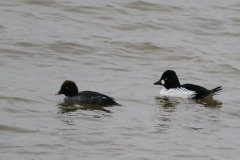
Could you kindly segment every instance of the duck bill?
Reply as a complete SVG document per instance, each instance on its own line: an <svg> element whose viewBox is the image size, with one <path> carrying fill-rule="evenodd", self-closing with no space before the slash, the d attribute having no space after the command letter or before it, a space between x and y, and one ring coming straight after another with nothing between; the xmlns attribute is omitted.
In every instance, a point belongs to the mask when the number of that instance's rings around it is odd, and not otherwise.
<svg viewBox="0 0 240 160"><path fill-rule="evenodd" d="M160 80L154 83L152 84L157 85L162 85L161 81Z"/></svg>
<svg viewBox="0 0 240 160"><path fill-rule="evenodd" d="M58 95L63 94L61 90L54 95Z"/></svg>

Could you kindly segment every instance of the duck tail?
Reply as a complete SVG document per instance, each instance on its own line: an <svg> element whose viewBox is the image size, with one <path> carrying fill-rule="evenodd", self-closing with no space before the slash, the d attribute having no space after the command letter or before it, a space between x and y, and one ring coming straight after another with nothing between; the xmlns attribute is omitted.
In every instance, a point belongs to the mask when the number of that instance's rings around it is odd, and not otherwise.
<svg viewBox="0 0 240 160"><path fill-rule="evenodd" d="M222 91L222 86L220 86L215 88L211 90L210 91L210 95L216 95Z"/></svg>
<svg viewBox="0 0 240 160"><path fill-rule="evenodd" d="M108 97L111 99L111 103L110 101L111 105L118 106L123 106L121 104L117 103L115 99L112 97Z"/></svg>
<svg viewBox="0 0 240 160"><path fill-rule="evenodd" d="M113 105L117 106L122 106L122 105L116 102L117 103Z"/></svg>

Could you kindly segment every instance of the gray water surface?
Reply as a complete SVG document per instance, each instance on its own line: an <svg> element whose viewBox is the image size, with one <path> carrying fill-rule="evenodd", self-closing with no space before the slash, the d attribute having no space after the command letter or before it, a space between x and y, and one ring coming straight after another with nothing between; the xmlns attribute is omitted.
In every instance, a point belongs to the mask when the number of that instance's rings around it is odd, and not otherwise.
<svg viewBox="0 0 240 160"><path fill-rule="evenodd" d="M240 102L239 98L240 90L240 44L240 1L234 1L164 1L137 1L133 0L123 1L88 1L66 0L19 0L13 1L1 0L0 5L0 150L0 159L54 159L58 160L75 159L120 159L138 160L169 159L238 160L240 156ZM212 99L194 100L177 98L161 97L158 92L163 88L152 84L159 80L163 72L169 69L176 71L181 84L192 83L212 89L218 86L223 86L223 92ZM74 104L63 101L64 96L55 96L61 85L66 79L75 81L78 86L79 90L93 90L113 97L124 106L102 107Z"/></svg>

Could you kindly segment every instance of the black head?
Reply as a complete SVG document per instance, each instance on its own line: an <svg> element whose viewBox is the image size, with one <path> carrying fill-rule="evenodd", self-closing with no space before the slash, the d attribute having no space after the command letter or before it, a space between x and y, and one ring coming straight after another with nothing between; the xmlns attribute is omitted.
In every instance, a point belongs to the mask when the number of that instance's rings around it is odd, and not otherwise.
<svg viewBox="0 0 240 160"><path fill-rule="evenodd" d="M165 71L159 81L154 83L154 85L162 85L167 89L178 87L180 86L180 83L177 76L175 72L171 70L166 70L168 71Z"/></svg>
<svg viewBox="0 0 240 160"><path fill-rule="evenodd" d="M69 97L76 96L78 93L78 89L76 85L73 81L66 80L62 85L60 91L54 95L64 94L64 95Z"/></svg>

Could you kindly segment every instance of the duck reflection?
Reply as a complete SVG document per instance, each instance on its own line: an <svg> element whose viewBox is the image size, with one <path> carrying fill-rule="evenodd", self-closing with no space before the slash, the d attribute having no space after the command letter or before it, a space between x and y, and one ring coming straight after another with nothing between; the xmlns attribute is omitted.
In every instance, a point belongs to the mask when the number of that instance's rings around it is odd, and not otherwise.
<svg viewBox="0 0 240 160"><path fill-rule="evenodd" d="M170 132L166 130L175 130L176 128L177 127L182 126L185 128L193 130L200 130L204 128L204 125L202 125L202 119L212 120L216 121L218 116L218 112L215 111L222 107L222 102L215 100L211 97L206 98L202 99L188 99L172 97L155 97L155 102L157 105L156 111L157 109L157 111L154 117L157 121L157 123L155 127L158 131L165 132ZM210 108L214 110L207 115L203 115L199 116L198 114L202 114L201 110L206 110L206 108ZM188 123L189 118L190 119L195 122L193 123ZM186 114L189 114L190 112L191 116L190 114L187 119L185 118ZM191 112L195 113L191 114ZM186 124L184 123L187 122Z"/></svg>
<svg viewBox="0 0 240 160"><path fill-rule="evenodd" d="M194 99L194 101L198 104L200 104L205 107L210 108L221 108L223 103L217 100L213 99L213 97L205 97L207 98L199 99Z"/></svg>
<svg viewBox="0 0 240 160"><path fill-rule="evenodd" d="M208 97L201 99L187 99L171 97L155 97L156 103L157 104L167 109L172 108L172 109L176 108L177 105L181 103L188 104L199 104L205 107L210 108L221 108L223 103L217 100L213 99L213 97Z"/></svg>
<svg viewBox="0 0 240 160"><path fill-rule="evenodd" d="M110 106L102 105L93 105L87 104L75 103L67 101L62 102L64 103L57 104L59 105L59 109L60 109L59 113L63 114L66 113L75 112L79 110L83 110L98 111L102 111L106 113L110 113L112 112L106 109L105 108L105 107L109 107Z"/></svg>
<svg viewBox="0 0 240 160"><path fill-rule="evenodd" d="M165 108L173 108L177 106L180 102L179 103L176 99L167 97L156 97L155 99L157 104L160 105Z"/></svg>

